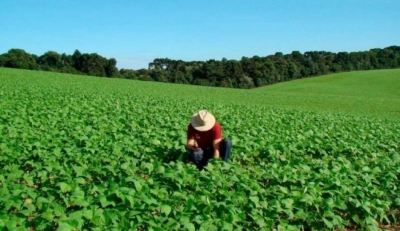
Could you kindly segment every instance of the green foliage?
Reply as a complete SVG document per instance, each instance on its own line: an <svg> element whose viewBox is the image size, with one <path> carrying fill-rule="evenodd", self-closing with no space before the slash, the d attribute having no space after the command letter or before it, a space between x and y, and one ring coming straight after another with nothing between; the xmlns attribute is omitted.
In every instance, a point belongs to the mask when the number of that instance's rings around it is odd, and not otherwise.
<svg viewBox="0 0 400 231"><path fill-rule="evenodd" d="M361 70L384 69L396 68L400 67L400 55L398 46L392 46L382 49L372 49L368 51L360 52L341 52L335 53L323 51L308 51L303 54L297 51L285 55L278 51L275 55L262 57L258 56L248 57L244 57L240 60L228 60L224 58L220 61L214 60L185 62L181 60L173 60L166 58L156 58L149 64L150 74L155 81L211 86L240 88L244 89L257 87L304 78L334 73ZM176 74L178 72L185 77L177 79Z"/></svg>
<svg viewBox="0 0 400 231"><path fill-rule="evenodd" d="M6 53L0 55L0 67L18 68L19 69L40 70L76 74L85 74L93 76L108 77L121 77L116 66L117 62L114 58L107 59L95 53L87 54L82 54L76 49L73 55L59 54L54 51L48 51L39 57L29 54L21 49L11 49Z"/></svg>
<svg viewBox="0 0 400 231"><path fill-rule="evenodd" d="M0 66L8 67L12 68L25 69L35 70L38 69L37 58L36 56L28 53L21 49L10 49L7 53L0 55Z"/></svg>
<svg viewBox="0 0 400 231"><path fill-rule="evenodd" d="M147 69L143 68L138 70L126 69L117 70L117 60L113 58L107 59L96 53L86 54L75 50L72 55L60 54L50 50L38 58L20 49L10 49L7 53L0 55L0 67L6 67L59 72L94 76L109 77L184 84L220 87L248 89L283 82L334 73L363 70L391 69L400 67L400 46L390 46L382 49L373 49L361 52L341 52L335 53L323 51L308 51L303 54L296 50L284 55L280 52L263 57L258 56L248 57L243 57L239 60L228 60L223 57L220 61L212 59L205 61L192 61L188 62L166 58L157 58L150 62Z"/></svg>
<svg viewBox="0 0 400 231"><path fill-rule="evenodd" d="M2 69L0 91L0 154L0 229L11 230L142 230L341 230L351 225L366 230L377 230L380 224L391 224L399 220L399 209L400 145L400 126L398 121L354 116L272 108L258 103L251 91L221 91L221 101L212 101L212 89L196 87L175 92L175 85L161 85L89 77L85 78L36 72L15 72ZM199 171L192 165L184 161L185 129L193 112L204 107L211 110L222 124L224 135L233 141L232 159L228 163L212 159L205 171Z"/></svg>

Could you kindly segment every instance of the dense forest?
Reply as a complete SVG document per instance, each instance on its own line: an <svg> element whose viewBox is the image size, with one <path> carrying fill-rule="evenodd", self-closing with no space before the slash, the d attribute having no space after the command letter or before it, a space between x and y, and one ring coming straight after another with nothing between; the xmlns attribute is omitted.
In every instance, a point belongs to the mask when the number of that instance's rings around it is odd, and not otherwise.
<svg viewBox="0 0 400 231"><path fill-rule="evenodd" d="M382 49L378 48L367 51L353 52L340 52L336 53L324 51L310 51L303 53L295 51L289 54L278 52L273 55L262 57L258 56L248 57L243 57L239 60L228 60L224 58L222 60L192 61L173 60L166 58L158 58L149 63L148 67L137 70L129 69L120 69L116 67L117 62L115 58L107 59L95 53L87 54L76 50L72 55L60 54L54 51L49 51L40 56L28 53L21 49L11 49L6 53L0 55L0 66L4 67L48 71L106 77L131 79L210 86L240 88L253 88L281 82L333 73L358 70L366 70L396 68L400 68L400 46L390 46Z"/></svg>

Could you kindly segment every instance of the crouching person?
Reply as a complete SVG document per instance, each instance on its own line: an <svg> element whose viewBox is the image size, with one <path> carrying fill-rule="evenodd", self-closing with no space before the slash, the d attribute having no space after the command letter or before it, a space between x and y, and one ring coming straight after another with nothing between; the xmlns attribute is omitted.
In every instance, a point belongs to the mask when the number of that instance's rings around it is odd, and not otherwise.
<svg viewBox="0 0 400 231"><path fill-rule="evenodd" d="M228 138L224 138L222 134L222 129L220 125L213 115L206 110L201 110L193 115L187 129L187 149L189 150L190 158L197 166L201 170L206 166L209 160L213 158L220 158L226 162L229 160L232 148L232 142Z"/></svg>

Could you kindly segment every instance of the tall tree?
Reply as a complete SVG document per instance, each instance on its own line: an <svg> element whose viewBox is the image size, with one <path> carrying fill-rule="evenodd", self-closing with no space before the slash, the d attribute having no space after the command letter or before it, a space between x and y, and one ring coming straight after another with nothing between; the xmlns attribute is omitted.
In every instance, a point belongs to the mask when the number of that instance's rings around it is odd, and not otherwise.
<svg viewBox="0 0 400 231"><path fill-rule="evenodd" d="M38 63L41 69L47 71L57 71L61 69L62 69L63 64L62 61L62 56L56 52L54 51L48 51L38 58Z"/></svg>
<svg viewBox="0 0 400 231"><path fill-rule="evenodd" d="M22 49L9 49L8 53L1 55L3 56L1 59L4 67L15 68L24 69L37 70L38 68L37 61L38 57L35 55L29 54Z"/></svg>
<svg viewBox="0 0 400 231"><path fill-rule="evenodd" d="M116 66L117 62L115 58L111 58L106 61L105 71L106 73L107 78L108 77L114 77L118 76L119 72L118 74L118 68Z"/></svg>

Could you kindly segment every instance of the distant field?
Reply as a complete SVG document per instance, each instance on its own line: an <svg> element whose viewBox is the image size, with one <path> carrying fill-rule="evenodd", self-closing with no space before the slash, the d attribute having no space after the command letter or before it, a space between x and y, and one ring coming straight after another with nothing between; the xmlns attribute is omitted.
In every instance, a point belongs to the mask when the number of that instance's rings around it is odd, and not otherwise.
<svg viewBox="0 0 400 231"><path fill-rule="evenodd" d="M400 149L399 96L400 70L388 70L346 73L306 79L250 90L216 88L80 76L0 68L0 230L234 230L347 230L374 230L399 227L400 217ZM223 127L223 135L233 141L232 159L227 163L213 159L204 171L199 172L193 165L187 163L185 145L186 128L193 113L202 108L211 110Z"/></svg>
<svg viewBox="0 0 400 231"><path fill-rule="evenodd" d="M196 101L199 106L210 106L210 102L214 103L251 105L283 109L303 110L308 111L334 113L342 113L360 116L367 116L384 119L400 120L400 69L363 71L335 74L292 81L250 90L217 88L164 83L138 81L69 75L41 72L26 72L22 70L2 69L0 78L16 77L16 82L31 82L33 77L38 79L32 83L39 85L44 84L48 86L48 82L41 79L51 80L52 85L67 83L72 86L86 84L93 85L93 88L100 88L105 91L115 91L134 95L155 96L177 99L183 98L189 101ZM52 82L55 76L61 82Z"/></svg>
<svg viewBox="0 0 400 231"><path fill-rule="evenodd" d="M277 84L275 85L258 88L257 91L277 92L286 92L308 94L336 95L372 98L380 97L387 98L400 98L400 94L399 90L400 84L400 69L391 69L389 70L378 70L364 71L348 72L303 79Z"/></svg>
<svg viewBox="0 0 400 231"><path fill-rule="evenodd" d="M274 106L281 106L286 108L301 109L320 111L343 112L359 115L369 115L382 118L400 119L400 68L393 70L384 70L362 71L334 74L282 83L253 90L255 92L266 97L273 94L278 94L286 98L278 103L274 102L268 103Z"/></svg>

